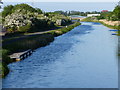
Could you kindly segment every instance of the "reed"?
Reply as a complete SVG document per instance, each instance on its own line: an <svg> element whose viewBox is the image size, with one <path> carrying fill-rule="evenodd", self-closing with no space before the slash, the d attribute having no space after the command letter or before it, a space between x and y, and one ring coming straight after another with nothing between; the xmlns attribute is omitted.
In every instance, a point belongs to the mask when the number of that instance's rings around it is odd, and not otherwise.
<svg viewBox="0 0 120 90"><path fill-rule="evenodd" d="M65 27L58 29L50 31L47 32L42 34L30 36L17 40L16 40L12 42L8 43L11 39L5 40L4 39L2 43L3 43L2 57L3 63L2 68L3 68L2 72L2 76L5 77L9 72L9 68L8 70L7 64L14 62L13 60L12 60L8 57L9 55L10 54L18 52L23 51L30 49L34 49L33 50L47 45L51 43L50 42L54 41L54 37L61 35L68 32L74 28L75 27L81 24L79 23L81 22L77 22L73 24L66 27ZM12 40L14 40L13 38Z"/></svg>

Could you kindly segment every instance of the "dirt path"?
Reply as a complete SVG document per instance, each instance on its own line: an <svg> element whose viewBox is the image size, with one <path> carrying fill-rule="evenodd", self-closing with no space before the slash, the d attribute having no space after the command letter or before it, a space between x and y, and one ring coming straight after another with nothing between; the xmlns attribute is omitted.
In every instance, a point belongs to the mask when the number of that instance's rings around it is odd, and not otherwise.
<svg viewBox="0 0 120 90"><path fill-rule="evenodd" d="M120 25L120 21L109 21L105 19L103 19L99 20L99 21L103 22L108 25L116 26Z"/></svg>
<svg viewBox="0 0 120 90"><path fill-rule="evenodd" d="M17 41L24 39L28 37L30 37L38 35L43 34L50 31L58 29L65 27L65 26L61 27L60 27L53 29L41 32L29 33L23 35L13 36L14 37L8 36L3 36L2 39L2 43L3 45L11 43Z"/></svg>
<svg viewBox="0 0 120 90"><path fill-rule="evenodd" d="M13 42L18 41L24 39L28 37L30 37L38 35L43 34L50 31L55 30L66 27L67 26L60 26L62 27L57 27L57 28L45 31L40 32L28 33L23 35L13 36L14 37L8 36L3 36L2 39L2 45L9 44ZM71 25L71 24L70 23L70 25ZM68 24L68 26L69 26L69 25Z"/></svg>

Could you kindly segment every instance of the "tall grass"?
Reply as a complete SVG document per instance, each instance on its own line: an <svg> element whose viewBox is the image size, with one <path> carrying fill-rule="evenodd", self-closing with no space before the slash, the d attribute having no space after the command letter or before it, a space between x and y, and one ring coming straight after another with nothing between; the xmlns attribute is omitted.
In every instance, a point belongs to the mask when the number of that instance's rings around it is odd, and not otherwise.
<svg viewBox="0 0 120 90"><path fill-rule="evenodd" d="M0 49L0 53L2 53L1 57L0 58L2 58L2 61L0 61L0 77L4 77L5 76L9 73L9 68L8 70L7 64L11 63L12 62L13 62L8 56L9 51L4 49L2 49L1 51Z"/></svg>
<svg viewBox="0 0 120 90"><path fill-rule="evenodd" d="M84 19L81 21L90 22L97 22L102 24L107 27L114 29L120 30L120 24L119 26L115 26L114 24L114 26L106 24L104 22L97 20L92 20L91 17L89 17Z"/></svg>
<svg viewBox="0 0 120 90"><path fill-rule="evenodd" d="M34 49L47 45L54 40L54 36L50 34L40 34L42 35L38 35L27 37L24 38L10 43L7 43L3 41L3 49L6 49L10 51L10 53L13 53L23 51L30 49Z"/></svg>
<svg viewBox="0 0 120 90"><path fill-rule="evenodd" d="M81 24L79 23L81 22L77 22L73 24L66 27L61 28L56 30L51 30L53 31L45 32L51 34L56 37L57 36L61 35L70 31L75 27Z"/></svg>
<svg viewBox="0 0 120 90"><path fill-rule="evenodd" d="M9 42L9 40L3 40L3 50L1 50L2 54L2 58L3 62L2 69L3 69L2 71L2 75L3 77L7 75L9 72L9 68L8 70L7 64L12 63L10 62L15 62L9 58L8 55L14 53L27 50L30 49L36 49L40 47L48 45L50 42L54 41L54 37L61 35L65 33L66 33L71 30L75 27L81 24L79 23L81 22L77 22L73 24L66 27L61 28L59 29L46 32L46 33L33 36L29 36L24 38L13 41L15 39L11 40L14 42Z"/></svg>

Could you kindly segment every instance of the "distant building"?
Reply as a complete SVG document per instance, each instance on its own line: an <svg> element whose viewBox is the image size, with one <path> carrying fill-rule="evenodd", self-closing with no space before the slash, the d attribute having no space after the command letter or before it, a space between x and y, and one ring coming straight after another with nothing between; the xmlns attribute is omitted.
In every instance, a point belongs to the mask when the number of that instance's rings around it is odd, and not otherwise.
<svg viewBox="0 0 120 90"><path fill-rule="evenodd" d="M108 10L102 10L102 12L108 12Z"/></svg>
<svg viewBox="0 0 120 90"><path fill-rule="evenodd" d="M98 16L100 16L100 14L87 14L87 17Z"/></svg>

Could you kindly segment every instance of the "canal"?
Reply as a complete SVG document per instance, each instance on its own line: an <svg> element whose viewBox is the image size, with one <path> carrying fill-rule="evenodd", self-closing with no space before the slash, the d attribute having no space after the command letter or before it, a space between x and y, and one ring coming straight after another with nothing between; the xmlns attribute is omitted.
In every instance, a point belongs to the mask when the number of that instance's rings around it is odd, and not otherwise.
<svg viewBox="0 0 120 90"><path fill-rule="evenodd" d="M55 38L54 42L53 42L49 45L48 46L37 49L31 56L26 59L22 61L10 64L9 63L9 67L11 71L5 79L3 79L3 88L117 88L118 86L118 63L117 50L118 40L117 36L111 34L114 33L108 30L112 30L106 27L99 23L89 22L82 22L82 25L76 27L71 31L65 34Z"/></svg>

